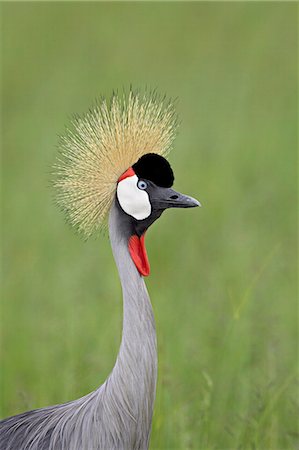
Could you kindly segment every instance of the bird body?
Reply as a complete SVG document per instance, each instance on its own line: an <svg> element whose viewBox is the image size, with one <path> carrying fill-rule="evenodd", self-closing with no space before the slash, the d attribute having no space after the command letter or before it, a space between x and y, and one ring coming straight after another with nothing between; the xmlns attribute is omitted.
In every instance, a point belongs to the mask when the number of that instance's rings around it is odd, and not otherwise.
<svg viewBox="0 0 299 450"><path fill-rule="evenodd" d="M155 323L152 307L143 277L149 274L150 269L144 242L146 231L168 207L187 208L201 205L198 201L170 189L174 179L172 170L167 160L161 155L171 140L172 132L169 128L169 109L163 114L162 107L148 100L142 103L130 96L131 106L118 110L112 101L110 120L95 115L80 123L79 136L71 138L71 145L62 165L62 178L56 184L62 192L60 202L68 213L72 222L88 234L99 225L95 218L102 219L109 205L109 237L122 288L123 298L123 324L121 345L113 370L103 385L89 394L77 400L62 404L30 411L0 421L0 450L147 450L149 445L157 376L157 349ZM104 161L106 169L111 165L111 173L106 175L106 183L100 180L97 164L90 164L89 155L93 155L93 161ZM111 153L106 152L107 143L115 145L119 166L117 171ZM135 150L129 149L131 165L124 170L124 161L128 161L128 155L124 155L124 143L130 142ZM158 153L148 152L150 142L158 147ZM110 185L116 171L118 175L113 192ZM141 149L136 143L141 143L141 137L146 141ZM100 137L102 147L94 144ZM96 125L95 118L105 121ZM143 128L140 135L137 123ZM84 147L87 160L83 158Z"/></svg>
<svg viewBox="0 0 299 450"><path fill-rule="evenodd" d="M155 393L157 370L157 357L155 324L152 308L144 280L140 275L130 256L127 243L128 230L126 230L117 207L114 203L110 212L109 224L110 240L121 281L123 293L123 328L121 345L114 368L104 384L93 392L77 400L61 405L35 410L9 418L0 423L0 436L1 450L19 449L32 450L110 450L148 449Z"/></svg>

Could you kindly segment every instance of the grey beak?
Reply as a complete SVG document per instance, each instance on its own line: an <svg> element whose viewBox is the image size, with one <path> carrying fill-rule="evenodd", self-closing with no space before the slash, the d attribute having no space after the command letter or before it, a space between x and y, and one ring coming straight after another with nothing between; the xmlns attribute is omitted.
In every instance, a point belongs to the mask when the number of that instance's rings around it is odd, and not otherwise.
<svg viewBox="0 0 299 450"><path fill-rule="evenodd" d="M153 200L155 205L160 209L173 208L171 207L178 208L187 208L201 206L201 203L195 199L189 196L177 192L170 188L160 188L156 190Z"/></svg>

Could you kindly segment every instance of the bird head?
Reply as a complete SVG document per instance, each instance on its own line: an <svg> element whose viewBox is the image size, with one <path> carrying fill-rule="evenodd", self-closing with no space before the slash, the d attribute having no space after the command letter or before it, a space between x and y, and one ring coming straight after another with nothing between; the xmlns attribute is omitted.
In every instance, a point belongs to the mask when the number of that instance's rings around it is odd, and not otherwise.
<svg viewBox="0 0 299 450"><path fill-rule="evenodd" d="M172 189L174 178L173 172L169 163L164 157L154 153L149 153L142 156L133 166L128 169L119 177L116 192L116 204L123 215L128 234L128 247L132 258L137 268L141 275L145 276L149 275L150 270L144 242L145 233L149 227L156 219L160 217L164 210L170 208L187 208L200 206L199 202L193 198L180 193Z"/></svg>
<svg viewBox="0 0 299 450"><path fill-rule="evenodd" d="M175 177L169 163L165 158L171 149L177 126L177 119L173 103L151 91L143 94L131 90L127 96L114 94L109 103L104 99L82 117L77 116L60 141L60 154L55 167L57 176L55 182L57 202L66 213L68 220L80 232L87 237L106 224L113 202L118 208L128 243L131 256L141 275L149 275L149 267L144 244L145 231L162 213L166 208L186 208L200 206L198 201L175 191L171 188Z"/></svg>

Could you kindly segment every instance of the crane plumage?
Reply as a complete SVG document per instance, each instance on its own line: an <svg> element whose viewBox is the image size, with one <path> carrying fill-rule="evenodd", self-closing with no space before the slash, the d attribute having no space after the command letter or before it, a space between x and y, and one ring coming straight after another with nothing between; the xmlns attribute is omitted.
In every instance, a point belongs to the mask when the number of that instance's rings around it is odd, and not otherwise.
<svg viewBox="0 0 299 450"><path fill-rule="evenodd" d="M157 378L157 352L155 322L151 304L143 277L148 275L150 270L144 240L146 231L161 215L168 208L188 208L200 205L198 201L175 191L171 187L175 177L170 165L164 157L171 147L175 132L176 119L172 104L151 95L147 97L130 92L127 100L113 96L110 106L104 101L81 119L76 119L73 131L68 131L62 142L62 153L56 166L57 178L55 182L58 202L68 215L70 222L87 236L102 225L109 211L109 237L121 284L123 296L123 324L121 344L114 368L104 383L88 395L67 403L34 410L5 419L0 422L0 450L148 450Z"/></svg>
<svg viewBox="0 0 299 450"><path fill-rule="evenodd" d="M87 237L106 223L105 219L107 216L113 201L118 179L122 173L134 164L141 156L153 152L165 157L170 151L177 127L177 118L172 102L164 97L159 97L156 93L142 94L131 90L128 95L124 94L120 97L114 93L109 104L104 98L83 116L75 118L72 122L72 128L68 128L60 140L60 155L55 166L57 177L55 181L57 202L66 213L68 221Z"/></svg>

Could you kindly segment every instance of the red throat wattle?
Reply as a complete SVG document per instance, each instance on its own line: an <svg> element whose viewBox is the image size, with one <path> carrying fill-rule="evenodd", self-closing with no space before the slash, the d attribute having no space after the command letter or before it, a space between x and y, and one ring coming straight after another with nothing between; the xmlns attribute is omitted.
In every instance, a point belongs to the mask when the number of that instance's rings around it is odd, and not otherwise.
<svg viewBox="0 0 299 450"><path fill-rule="evenodd" d="M130 254L135 265L139 272L143 276L148 276L150 273L150 267L145 246L145 233L140 238L136 235L131 236L129 240L128 246Z"/></svg>

